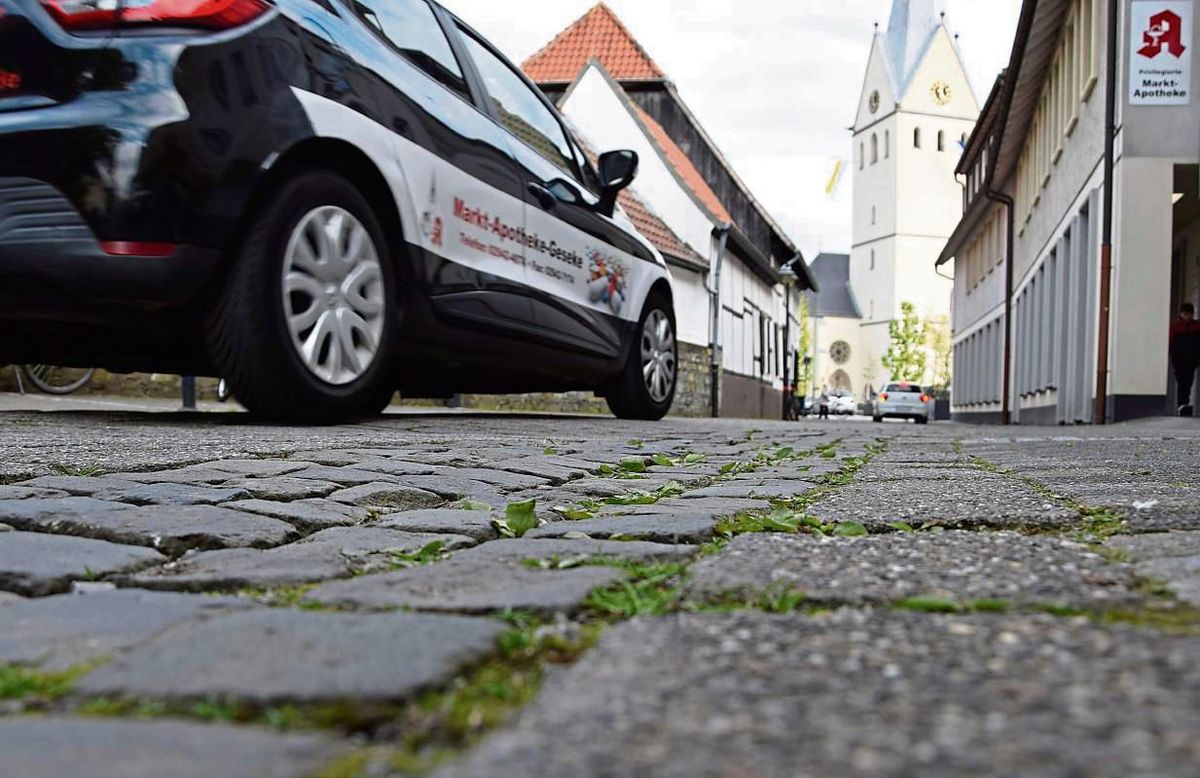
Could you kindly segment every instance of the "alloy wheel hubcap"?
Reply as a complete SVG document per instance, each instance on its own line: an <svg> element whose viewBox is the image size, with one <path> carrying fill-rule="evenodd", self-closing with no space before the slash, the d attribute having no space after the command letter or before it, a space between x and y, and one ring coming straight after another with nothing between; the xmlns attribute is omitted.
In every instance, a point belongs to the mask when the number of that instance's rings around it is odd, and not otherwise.
<svg viewBox="0 0 1200 778"><path fill-rule="evenodd" d="M289 241L282 272L283 309L293 346L308 370L319 379L331 385L346 385L361 377L377 359L385 320L385 301L382 269L376 247L364 225L348 211L333 205L312 210L300 220Z"/></svg>
<svg viewBox="0 0 1200 778"><path fill-rule="evenodd" d="M646 388L651 398L657 403L665 402L673 390L676 377L676 343L670 320L662 310L654 310L649 314L643 327L641 342L642 371Z"/></svg>

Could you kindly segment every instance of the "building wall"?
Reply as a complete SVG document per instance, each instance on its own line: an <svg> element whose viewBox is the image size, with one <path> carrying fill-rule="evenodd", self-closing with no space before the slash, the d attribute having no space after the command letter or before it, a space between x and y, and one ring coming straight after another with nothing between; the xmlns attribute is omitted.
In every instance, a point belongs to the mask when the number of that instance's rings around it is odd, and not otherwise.
<svg viewBox="0 0 1200 778"><path fill-rule="evenodd" d="M812 370L814 392L835 386L835 374L840 370L845 372L849 379L851 391L858 397L865 399L864 390L869 380L865 374L868 363L860 343L861 323L860 319L835 317L816 317L813 322L813 340L814 352ZM831 347L841 340L850 346L850 357L845 364L836 364L831 355Z"/></svg>
<svg viewBox="0 0 1200 778"><path fill-rule="evenodd" d="M1016 200L1012 360L1014 421L1025 424L1091 422L1095 382L1103 179L1106 14L1102 0L1072 0L1059 45L1016 175L1005 185ZM1130 30L1122 25L1119 102L1124 120L1118 137L1114 190L1114 227L1108 419L1117 420L1161 413L1167 406L1168 377L1167 332L1172 315L1174 286L1188 281L1172 278L1172 249L1196 228L1173 223L1172 195L1177 164L1193 162L1200 153L1200 98L1194 96L1190 108L1133 109L1126 106ZM998 420L1000 381L994 348L980 348L995 326L1003 326L1003 281L985 279L967 295L965 268L959 267L955 294L956 414ZM1122 3L1123 20L1128 18L1129 1Z"/></svg>

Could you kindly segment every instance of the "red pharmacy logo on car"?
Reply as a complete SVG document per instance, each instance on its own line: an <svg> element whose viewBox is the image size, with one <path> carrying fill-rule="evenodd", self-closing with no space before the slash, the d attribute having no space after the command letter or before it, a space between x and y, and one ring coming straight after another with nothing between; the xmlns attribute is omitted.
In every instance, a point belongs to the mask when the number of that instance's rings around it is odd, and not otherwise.
<svg viewBox="0 0 1200 778"><path fill-rule="evenodd" d="M1170 11L1163 11L1151 17L1149 29L1143 33L1145 46L1138 51L1140 55L1152 59L1156 57L1165 50L1176 58L1182 57L1186 49L1182 41L1182 27L1183 21L1179 15Z"/></svg>
<svg viewBox="0 0 1200 778"><path fill-rule="evenodd" d="M23 80L21 74L0 69L0 91L6 91L15 90L20 88Z"/></svg>

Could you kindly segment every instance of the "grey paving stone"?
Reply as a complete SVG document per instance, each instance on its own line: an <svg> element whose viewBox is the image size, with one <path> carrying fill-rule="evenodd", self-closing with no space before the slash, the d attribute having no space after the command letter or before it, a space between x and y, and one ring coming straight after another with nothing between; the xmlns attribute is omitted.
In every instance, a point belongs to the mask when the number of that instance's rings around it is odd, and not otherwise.
<svg viewBox="0 0 1200 778"><path fill-rule="evenodd" d="M113 504L87 498L68 498L56 502L87 501L85 506L74 505L70 512L50 510L13 523L44 531L82 536L121 543L154 547L172 557L191 549L203 550L230 547L268 547L281 544L293 538L297 532L290 524L274 519L212 506L171 506L123 507L112 509ZM11 511L5 516L9 520L16 518ZM19 501L18 505L41 501ZM0 505L0 514L6 509ZM94 505L104 506L95 510Z"/></svg>
<svg viewBox="0 0 1200 778"><path fill-rule="evenodd" d="M521 538L489 542L455 555L456 560L521 563L527 560L602 558L641 562L664 561L683 561L695 555L699 549L692 545L675 545L637 541L618 541L583 539L533 539Z"/></svg>
<svg viewBox="0 0 1200 778"><path fill-rule="evenodd" d="M337 484L343 487L358 486L377 483L396 479L379 473L350 467L314 466L292 473L291 478L322 481Z"/></svg>
<svg viewBox="0 0 1200 778"><path fill-rule="evenodd" d="M369 517L370 513L365 507L346 505L322 499L307 499L288 502L279 502L255 499L238 501L228 503L223 507L278 519L288 522L303 532L312 532L339 526L349 526L361 523Z"/></svg>
<svg viewBox="0 0 1200 778"><path fill-rule="evenodd" d="M227 549L190 554L172 563L123 578L123 583L148 589L183 591L234 591L244 588L263 588L297 585L350 577L357 574L389 569L395 562L395 555L415 553L435 542L443 543L447 550L470 547L475 541L459 535L406 533L392 530L354 527L328 529L296 543L268 550L246 549Z"/></svg>
<svg viewBox="0 0 1200 778"><path fill-rule="evenodd" d="M248 601L240 599L133 590L116 590L83 595L65 594L12 604L0 611L0 663L38 666L47 670L55 670L103 659L146 641L183 622L211 617L232 611L259 607Z"/></svg>
<svg viewBox="0 0 1200 778"><path fill-rule="evenodd" d="M437 778L514 775L713 777L794 778L798 776L1026 776L1033 778L1155 776L1194 776L1200 753L1200 675L1194 671L1200 639L1043 616L949 616L842 609L826 615L699 614L635 620L613 628L574 666L551 677L513 726L490 737L459 762L436 771Z"/></svg>
<svg viewBox="0 0 1200 778"><path fill-rule="evenodd" d="M1141 599L1130 590L1136 579L1128 566L1114 565L1079 544L1058 538L1024 536L1009 532L950 531L935 533L907 533L854 538L823 538L810 535L750 534L737 537L718 554L693 565L687 595L698 600L718 599L725 595L748 596L770 591L795 591L804 593L811 602L826 604L883 604L925 595L951 598L963 604L981 600L1002 600L1014 606L1057 605L1096 608L1133 604Z"/></svg>
<svg viewBox="0 0 1200 778"><path fill-rule="evenodd" d="M235 475L257 478L270 478L282 476L305 469L311 466L310 462L290 460L238 459L226 459L207 463L206 466Z"/></svg>
<svg viewBox="0 0 1200 778"><path fill-rule="evenodd" d="M1200 532L1168 532L1126 537L1114 537L1109 540L1108 545L1126 552L1135 564L1137 574L1149 580L1164 582L1178 598L1193 605L1200 606Z"/></svg>
<svg viewBox="0 0 1200 778"><path fill-rule="evenodd" d="M190 465L176 469L141 472L120 472L110 473L109 477L121 480L143 483L217 484L230 479L230 472L217 469L209 465Z"/></svg>
<svg viewBox="0 0 1200 778"><path fill-rule="evenodd" d="M586 477L595 468L573 466L566 464L555 458L540 456L533 457L521 457L496 463L496 467L510 472L530 475L544 479L550 484L555 486L563 484L569 481Z"/></svg>
<svg viewBox="0 0 1200 778"><path fill-rule="evenodd" d="M499 535L492 524L493 516L492 511L478 511L446 508L419 510L388 514L373 522L370 526L414 532L448 533L468 536L482 542L496 539Z"/></svg>
<svg viewBox="0 0 1200 778"><path fill-rule="evenodd" d="M236 488L244 491L247 496L257 499L275 501L296 501L326 497L342 488L337 484L331 482L288 476L268 477L270 478L246 477L235 478L220 483L223 488Z"/></svg>
<svg viewBox="0 0 1200 778"><path fill-rule="evenodd" d="M801 496L816 488L815 484L796 480L761 479L727 482L690 491L681 496L682 499L721 498L779 498L790 499Z"/></svg>
<svg viewBox="0 0 1200 778"><path fill-rule="evenodd" d="M161 483L159 484L129 484L123 487L101 489L91 495L99 499L110 500L139 505L214 505L248 497L248 492L244 489L227 487L223 488L204 485Z"/></svg>
<svg viewBox="0 0 1200 778"><path fill-rule="evenodd" d="M69 497L69 492L44 488L27 486L31 482L26 481L21 485L0 485L0 500L9 500L39 498Z"/></svg>
<svg viewBox="0 0 1200 778"><path fill-rule="evenodd" d="M137 485L136 482L107 476L63 476L45 476L21 483L21 487L58 492L62 492L75 496L91 496L99 492L126 489Z"/></svg>
<svg viewBox="0 0 1200 778"><path fill-rule="evenodd" d="M918 526L931 522L952 528L991 528L1008 529L1026 527L1054 528L1070 526L1081 521L1078 513L1036 493L1024 484L1012 479L978 478L973 476L952 481L921 480L857 483L835 491L829 498L813 505L809 510L812 515L827 521L858 521L873 530L887 531L890 524L899 521Z"/></svg>
<svg viewBox="0 0 1200 778"><path fill-rule="evenodd" d="M531 539L560 538L572 533L582 533L596 539L608 539L618 535L622 538L672 544L679 543L702 543L712 538L718 521L708 512L689 513L613 516L575 521L564 521L551 523L533 530L524 536Z"/></svg>
<svg viewBox="0 0 1200 778"><path fill-rule="evenodd" d="M359 614L263 609L184 624L122 655L78 680L75 689L81 695L179 700L207 699L244 702L259 705L331 702L352 699L360 703L400 701L452 678L463 666L491 654L505 625L499 620L405 613Z"/></svg>
<svg viewBox="0 0 1200 778"><path fill-rule="evenodd" d="M86 497L74 497L0 500L0 521L17 529L40 529L52 527L56 521L81 521L89 517L104 513L127 509L127 506Z"/></svg>
<svg viewBox="0 0 1200 778"><path fill-rule="evenodd" d="M304 465L303 470L313 465L317 465L329 467L341 467L351 465L360 461L364 458L359 454L338 450L308 450L295 452L291 455L288 461L295 461Z"/></svg>
<svg viewBox="0 0 1200 778"><path fill-rule="evenodd" d="M398 511L439 507L446 501L441 496L425 490L396 483L369 483L362 485L343 489L333 493L329 498L333 501L349 505L394 509Z"/></svg>
<svg viewBox="0 0 1200 778"><path fill-rule="evenodd" d="M438 612L486 613L516 610L547 614L573 612L594 588L609 585L623 578L625 574L612 568L596 567L580 567L557 571L540 570L518 564L480 560L452 560L400 571L323 584L310 592L306 599L322 604L370 610L398 608Z"/></svg>
<svg viewBox="0 0 1200 778"><path fill-rule="evenodd" d="M139 569L165 561L162 555L150 549L121 545L92 539L20 532L4 533L0 542L0 589L28 596L43 596L66 591L74 581Z"/></svg>
<svg viewBox="0 0 1200 778"><path fill-rule="evenodd" d="M212 778L289 778L315 774L346 751L347 745L321 735L282 735L265 729L171 721L137 721L56 716L0 719L0 752L9 766L19 765L20 778Z"/></svg>
<svg viewBox="0 0 1200 778"><path fill-rule="evenodd" d="M765 499L718 497L709 496L689 499L681 497L661 500L649 505L617 506L605 506L602 512L626 515L648 515L682 513L703 513L716 518L725 518L749 511L771 511L771 503Z"/></svg>
<svg viewBox="0 0 1200 778"><path fill-rule="evenodd" d="M460 474L474 481L482 483L508 491L534 488L549 484L549 479L507 471L506 469L497 469L486 467L465 468Z"/></svg>

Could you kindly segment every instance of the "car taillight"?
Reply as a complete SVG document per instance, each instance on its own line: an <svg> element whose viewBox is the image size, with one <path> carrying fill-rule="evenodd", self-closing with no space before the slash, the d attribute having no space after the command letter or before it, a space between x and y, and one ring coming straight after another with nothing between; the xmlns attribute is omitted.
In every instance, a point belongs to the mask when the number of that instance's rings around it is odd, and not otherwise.
<svg viewBox="0 0 1200 778"><path fill-rule="evenodd" d="M928 395L923 394L922 396L921 394L920 401L923 403L928 403L932 398Z"/></svg>
<svg viewBox="0 0 1200 778"><path fill-rule="evenodd" d="M259 17L271 7L266 0L41 0L42 4L67 31L100 30L123 26L148 26L153 25L220 30L237 27Z"/></svg>
<svg viewBox="0 0 1200 778"><path fill-rule="evenodd" d="M880 400L885 401L889 400L888 399L888 394L886 393L881 393L879 396Z"/></svg>

